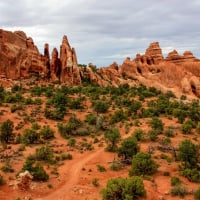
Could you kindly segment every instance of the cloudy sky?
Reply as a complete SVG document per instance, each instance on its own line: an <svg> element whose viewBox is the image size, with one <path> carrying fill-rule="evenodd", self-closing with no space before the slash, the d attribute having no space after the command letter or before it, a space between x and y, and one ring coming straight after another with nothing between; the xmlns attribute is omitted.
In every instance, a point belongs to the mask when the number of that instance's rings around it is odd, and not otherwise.
<svg viewBox="0 0 200 200"><path fill-rule="evenodd" d="M27 36L31 36L41 52L43 53L43 49L44 43L49 43L51 49L55 47L59 48L63 35L67 35L71 46L75 47L77 54L79 63L84 64L91 62L99 66L107 66L116 60L120 65L127 56L134 58L137 53L144 53L150 42L158 41L163 51L164 56L174 48L181 54L186 50L191 50L195 56L200 57L200 0L106 0L10 0L0 0L0 28L8 30L22 30L26 32Z"/></svg>

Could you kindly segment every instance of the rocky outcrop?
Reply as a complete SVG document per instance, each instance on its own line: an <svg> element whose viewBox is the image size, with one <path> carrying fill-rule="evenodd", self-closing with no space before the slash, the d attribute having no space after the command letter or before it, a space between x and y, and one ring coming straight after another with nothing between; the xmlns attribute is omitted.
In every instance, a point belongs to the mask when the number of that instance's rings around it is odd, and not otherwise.
<svg viewBox="0 0 200 200"><path fill-rule="evenodd" d="M52 52L52 58L50 58L49 45L47 44L44 45L44 56L40 53L35 45L33 40L31 37L27 37L25 33L21 31L11 32L0 29L0 77L10 79L21 79L33 77L39 77L46 80L54 82L55 81L60 81L66 84L81 84L81 79L75 49L70 47L68 40L66 36L63 37L62 43L60 47L60 58L58 51L55 47Z"/></svg>
<svg viewBox="0 0 200 200"><path fill-rule="evenodd" d="M29 189L30 189L30 187L33 177L30 173L29 171L24 171L26 172L21 172L18 176L17 181L17 185L19 189L26 191Z"/></svg>
<svg viewBox="0 0 200 200"><path fill-rule="evenodd" d="M182 95L182 94L191 95L196 97L200 97L200 60L195 57L190 51L185 51L183 55L181 55L175 50L169 52L168 56L164 58L158 42L151 43L144 54L137 54L135 58L131 59L130 57L126 58L121 66L114 62L114 63L107 67L103 67L99 69L93 64L85 65L78 65L75 49L71 47L68 41L67 36L63 36L62 42L60 48L60 53L55 47L50 55L48 43L44 45L44 54L40 54L32 38L27 37L25 33L21 31L11 32L0 29L0 84L8 84L7 79L21 79L33 77L33 76L45 81L56 82L60 82L63 84L80 84L83 82L92 82L104 86L110 85L117 86L126 83L133 85L143 84L149 86L153 86L161 90L166 91L171 90L177 94Z"/></svg>
<svg viewBox="0 0 200 200"><path fill-rule="evenodd" d="M134 80L138 80L138 82L148 86L153 86L159 89L164 91L171 90L180 95L185 94L200 97L200 87L199 89L200 83L200 60L194 57L192 53L187 50L181 57L176 50L169 53L166 59L162 57L162 52L159 46L158 42L150 44L144 55L137 54L135 59L131 60L129 58L124 61L121 67L122 74L124 74L128 77Z"/></svg>
<svg viewBox="0 0 200 200"><path fill-rule="evenodd" d="M66 83L76 84L80 84L81 82L80 72L78 66L76 54L75 49L70 47L67 37L68 36L64 36L62 42L62 43L60 47L60 55L61 69L61 73L60 78L61 82Z"/></svg>

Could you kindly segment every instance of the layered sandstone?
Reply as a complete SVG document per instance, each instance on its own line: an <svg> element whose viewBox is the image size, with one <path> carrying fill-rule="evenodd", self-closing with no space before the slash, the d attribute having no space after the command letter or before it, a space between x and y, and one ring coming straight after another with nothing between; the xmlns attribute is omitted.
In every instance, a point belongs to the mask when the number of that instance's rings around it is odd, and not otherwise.
<svg viewBox="0 0 200 200"><path fill-rule="evenodd" d="M52 58L50 58L49 45L47 44L44 45L44 56L40 53L35 45L33 40L31 37L27 37L25 33L21 31L17 31L13 32L7 31L0 29L0 74L1 78L14 79L21 79L33 77L40 77L44 80L53 81L60 81L67 84L81 84L80 72L78 66L77 58L76 54L75 49L70 47L68 40L66 36L63 37L62 43L60 47L60 58L58 50L55 47L52 52Z"/></svg>
<svg viewBox="0 0 200 200"><path fill-rule="evenodd" d="M47 81L54 82L58 81L64 84L80 84L85 81L95 83L104 86L110 85L117 86L121 84L127 83L130 85L135 85L142 84L155 87L158 89L165 91L171 90L180 95L184 94L196 97L200 97L200 60L195 57L190 51L186 51L182 56L175 50L169 53L166 58L163 57L162 50L158 42L151 43L144 54L136 54L136 57L132 59L129 57L125 59L121 66L114 62L114 63L107 67L103 67L99 69L93 64L79 66L78 63L75 49L71 47L68 41L67 36L63 36L62 42L60 48L60 53L55 47L50 55L48 43L44 45L44 54L40 54L31 37L27 37L25 33L21 31L11 32L0 29L0 85L4 79L7 85L8 79L21 79L28 78L35 76Z"/></svg>

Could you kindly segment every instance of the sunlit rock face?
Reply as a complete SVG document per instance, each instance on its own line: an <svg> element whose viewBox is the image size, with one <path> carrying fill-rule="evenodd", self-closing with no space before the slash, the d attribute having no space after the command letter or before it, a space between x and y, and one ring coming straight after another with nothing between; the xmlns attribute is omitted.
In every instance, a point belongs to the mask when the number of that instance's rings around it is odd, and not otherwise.
<svg viewBox="0 0 200 200"><path fill-rule="evenodd" d="M6 80L10 79L14 80L21 79L26 79L35 76L42 78L43 81L52 82L52 83L58 81L62 84L73 85L77 85L81 84L85 81L95 83L101 86L113 85L117 87L118 85L127 83L132 86L143 84L147 86L154 87L163 91L171 90L179 96L183 94L200 98L200 60L193 55L191 51L185 51L181 56L176 50L170 51L165 59L163 55L162 50L158 42L154 42L149 45L144 54L136 54L135 58L125 58L124 62L120 65L115 62L109 66L106 67L96 68L94 64L90 64L83 66L78 65L78 62L75 49L70 46L67 36L63 36L60 49L54 48L50 54L49 49L49 44L44 44L44 52L42 55L36 47L32 38L27 36L23 31L19 31L11 32L0 29L0 80Z"/></svg>

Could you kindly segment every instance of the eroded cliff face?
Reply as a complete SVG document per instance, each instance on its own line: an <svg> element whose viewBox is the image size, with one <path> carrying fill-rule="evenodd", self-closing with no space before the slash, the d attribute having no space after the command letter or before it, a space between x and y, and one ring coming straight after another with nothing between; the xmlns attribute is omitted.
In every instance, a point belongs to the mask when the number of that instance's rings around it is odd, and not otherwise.
<svg viewBox="0 0 200 200"><path fill-rule="evenodd" d="M59 80L63 83L70 84L80 84L81 80L77 60L75 49L70 47L69 43L66 36L63 37L62 43L60 47L60 58L58 50L54 48L50 57L49 49L49 45L47 44L44 45L44 56L40 53L35 45L33 40L31 37L27 37L25 33L21 31L11 32L0 29L0 74L1 78L14 79L18 79L29 78L32 76L39 76L45 80L54 82Z"/></svg>
<svg viewBox="0 0 200 200"><path fill-rule="evenodd" d="M187 50L183 55L179 55L177 51L175 50L169 53L167 57L163 59L162 51L160 47L158 41L150 44L146 51L144 55L137 54L135 59L131 60L130 59L126 59L121 66L121 70L126 76L131 77L138 80L138 82L148 86L153 86L163 91L167 91L170 90L176 93L180 94L193 95L200 98L200 60L194 57L192 53Z"/></svg>
<svg viewBox="0 0 200 200"><path fill-rule="evenodd" d="M55 47L50 55L48 43L44 45L44 54L40 54L32 38L26 36L25 32L19 31L11 32L0 29L0 77L6 79L18 79L29 78L33 76L40 76L44 81L53 82L59 81L63 84L80 84L85 81L96 83L102 86L112 85L117 86L121 84L127 83L132 86L142 84L155 87L163 91L167 91L170 90L180 95L184 94L196 97L200 97L200 60L195 57L190 51L186 51L183 55L179 55L176 50L169 52L168 56L164 58L158 42L151 43L143 55L137 54L134 59L128 58L125 59L121 66L115 62L109 66L98 69L91 64L87 66L82 67L78 65L75 49L71 47L68 41L67 36L63 36L62 42L60 48L60 53Z"/></svg>

